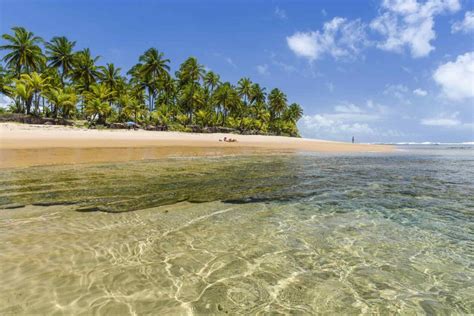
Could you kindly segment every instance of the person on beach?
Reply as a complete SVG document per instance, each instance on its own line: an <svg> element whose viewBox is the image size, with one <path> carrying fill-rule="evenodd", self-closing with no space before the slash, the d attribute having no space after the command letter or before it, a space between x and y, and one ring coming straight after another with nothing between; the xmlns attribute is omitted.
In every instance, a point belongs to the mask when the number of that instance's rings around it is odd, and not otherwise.
<svg viewBox="0 0 474 316"><path fill-rule="evenodd" d="M220 143L221 141L228 142L237 142L237 139L235 139L224 137L222 141L222 139L219 139Z"/></svg>
<svg viewBox="0 0 474 316"><path fill-rule="evenodd" d="M353 135L352 138L352 143L354 144L355 139Z"/></svg>

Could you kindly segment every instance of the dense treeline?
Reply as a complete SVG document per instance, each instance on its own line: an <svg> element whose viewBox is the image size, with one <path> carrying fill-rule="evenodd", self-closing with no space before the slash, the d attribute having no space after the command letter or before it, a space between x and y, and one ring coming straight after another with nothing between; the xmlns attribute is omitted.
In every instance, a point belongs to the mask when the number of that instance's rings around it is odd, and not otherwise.
<svg viewBox="0 0 474 316"><path fill-rule="evenodd" d="M4 64L0 66L0 92L14 100L9 111L47 117L71 119L85 119L91 124L103 124L132 121L145 125L163 126L172 130L187 130L190 125L205 127L219 126L233 128L243 132L298 136L296 122L302 117L302 108L296 103L288 105L286 94L276 88L268 92L263 87L247 78L240 79L236 85L226 82L221 82L219 75L211 71L205 71L204 67L192 56L181 64L174 77L170 73L170 60L155 48L150 48L139 57L138 63L124 75L114 64L97 65L99 58L92 55L89 49L74 51L76 42L70 41L65 37L54 37L48 42L21 27L14 27L11 34L2 35L4 42L0 47L5 53L3 59Z"/></svg>

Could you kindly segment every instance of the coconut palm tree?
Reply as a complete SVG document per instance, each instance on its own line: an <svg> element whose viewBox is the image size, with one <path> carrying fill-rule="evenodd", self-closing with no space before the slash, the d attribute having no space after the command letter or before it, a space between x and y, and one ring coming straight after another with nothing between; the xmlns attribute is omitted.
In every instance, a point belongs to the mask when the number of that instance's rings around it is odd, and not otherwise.
<svg viewBox="0 0 474 316"><path fill-rule="evenodd" d="M295 124L301 118L303 114L303 110L299 104L293 103L292 103L285 111L283 116L286 121L289 121Z"/></svg>
<svg viewBox="0 0 474 316"><path fill-rule="evenodd" d="M14 90L11 85L12 85L12 79L10 73L5 70L1 64L0 66L0 93L10 97L13 96L13 92Z"/></svg>
<svg viewBox="0 0 474 316"><path fill-rule="evenodd" d="M18 103L17 101L18 106L17 111L21 113L25 113L25 109L29 114L29 109L31 108L31 104L33 96L33 89L28 85L20 80L17 80L16 84L13 91L13 96L17 97Z"/></svg>
<svg viewBox="0 0 474 316"><path fill-rule="evenodd" d="M70 88L62 88L54 88L49 90L45 95L49 102L53 107L52 111L55 118L57 118L59 110L61 110L63 118L69 118L70 113L75 109L78 99L76 93Z"/></svg>
<svg viewBox="0 0 474 316"><path fill-rule="evenodd" d="M244 99L244 104L247 105L251 95L252 95L252 83L250 79L248 78L242 78L238 81L237 92L240 94L238 95Z"/></svg>
<svg viewBox="0 0 474 316"><path fill-rule="evenodd" d="M285 94L280 90L278 88L274 88L270 93L268 97L269 108L270 108L272 119L279 118L287 106L287 98Z"/></svg>
<svg viewBox="0 0 474 316"><path fill-rule="evenodd" d="M36 36L22 27L12 27L13 35L3 33L2 38L8 42L8 44L0 46L0 50L4 50L9 51L2 59L6 64L8 68L13 69L16 77L19 78L22 73L28 73L32 71L38 71L45 62L45 58L39 45L43 42L42 38Z"/></svg>
<svg viewBox="0 0 474 316"><path fill-rule="evenodd" d="M48 62L48 67L52 67L54 68L61 69L61 77L60 75L62 85L64 85L64 79L70 72L73 66L74 55L73 50L76 43L75 41L69 41L66 37L62 36L63 37L53 37L50 42L45 44Z"/></svg>
<svg viewBox="0 0 474 316"><path fill-rule="evenodd" d="M258 103L264 104L266 100L266 97L265 88L259 87L261 86L257 83L253 83L251 88L250 101L251 104Z"/></svg>
<svg viewBox="0 0 474 316"><path fill-rule="evenodd" d="M167 75L170 69L169 65L170 61L169 59L165 59L163 53L154 48L150 48L142 55L139 58L140 63L136 65L135 74L140 80L147 89L148 91L149 105L149 109L153 111L154 105L154 100L156 93L156 91L159 85L158 83L159 79Z"/></svg>
<svg viewBox="0 0 474 316"><path fill-rule="evenodd" d="M99 83L101 84L92 84L89 91L85 91L83 94L84 98L85 98L86 102L95 99L97 99L104 102L109 102L109 105L114 98L116 94L116 92L107 87L107 85L103 83Z"/></svg>
<svg viewBox="0 0 474 316"><path fill-rule="evenodd" d="M195 85L203 78L205 73L204 66L200 64L195 57L189 57L185 62L181 64L180 68L176 75L180 82L180 85L185 86L183 85L191 84Z"/></svg>
<svg viewBox="0 0 474 316"><path fill-rule="evenodd" d="M214 72L212 71L210 71L206 73L203 79L204 83L204 87L212 93L215 89L220 83L220 76Z"/></svg>
<svg viewBox="0 0 474 316"><path fill-rule="evenodd" d="M98 69L98 78L105 86L111 90L116 90L118 87L120 83L121 78L120 74L121 68L116 68L114 64L112 63L107 63L106 66L99 66Z"/></svg>
<svg viewBox="0 0 474 316"><path fill-rule="evenodd" d="M34 115L40 115L39 108L40 100L43 92L48 90L50 86L49 83L50 78L45 75L36 72L32 72L29 74L22 74L20 79L26 86L30 87L33 93L33 101L35 108ZM30 114L30 106L27 106L27 114Z"/></svg>
<svg viewBox="0 0 474 316"><path fill-rule="evenodd" d="M222 118L222 124L224 127L229 112L234 111L239 107L240 99L237 92L232 85L228 81L218 87L214 95L214 101L217 106L219 111L223 113Z"/></svg>
<svg viewBox="0 0 474 316"><path fill-rule="evenodd" d="M136 124L139 122L139 117L144 114L146 110L145 106L132 96L131 96L127 94L127 95L122 96L119 101L121 103L123 107L123 111L127 117L128 118L132 118Z"/></svg>
<svg viewBox="0 0 474 316"><path fill-rule="evenodd" d="M187 112L189 116L189 120L192 120L192 115L195 110L205 102L205 98L204 91L201 91L201 89L199 81L204 77L205 71L203 66L199 63L195 57L190 57L184 62L180 65L180 69L176 72L176 76L178 79L178 87L181 91L181 105L186 112ZM195 104L197 100L199 104Z"/></svg>
<svg viewBox="0 0 474 316"><path fill-rule="evenodd" d="M98 56L94 58L91 55L91 51L87 48L83 50L78 52L74 55L73 62L73 66L71 76L73 80L79 87L79 91L88 91L91 85L96 82L96 81L99 76L99 72L95 64L100 57Z"/></svg>
<svg viewBox="0 0 474 316"><path fill-rule="evenodd" d="M85 112L86 114L90 119L92 121L96 120L98 124L104 124L106 123L106 119L108 115L111 111L112 110L108 102L104 101L99 98L93 98L87 100L85 106Z"/></svg>

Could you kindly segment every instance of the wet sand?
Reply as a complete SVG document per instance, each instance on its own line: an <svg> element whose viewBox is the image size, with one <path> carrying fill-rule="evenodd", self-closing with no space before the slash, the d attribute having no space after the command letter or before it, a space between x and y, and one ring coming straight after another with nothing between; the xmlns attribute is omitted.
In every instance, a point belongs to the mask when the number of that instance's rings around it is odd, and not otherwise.
<svg viewBox="0 0 474 316"><path fill-rule="evenodd" d="M21 167L49 164L68 164L97 162L142 160L173 156L199 156L208 155L212 156L263 153L320 152L389 152L393 150L391 146L356 144L309 139L277 136L245 135L223 134L206 134L190 133L123 130L93 130L60 126L31 125L8 123L2 123L0 127L0 168ZM224 137L230 137L239 140L233 144L221 141Z"/></svg>

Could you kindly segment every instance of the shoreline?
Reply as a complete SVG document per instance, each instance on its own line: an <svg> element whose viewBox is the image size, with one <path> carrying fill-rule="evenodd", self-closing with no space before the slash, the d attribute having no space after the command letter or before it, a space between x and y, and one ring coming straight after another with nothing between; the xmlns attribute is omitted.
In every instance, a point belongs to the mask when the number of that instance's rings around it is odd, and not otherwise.
<svg viewBox="0 0 474 316"><path fill-rule="evenodd" d="M72 127L48 125L35 125L11 123L0 123L0 168L19 167L48 164L54 164L140 160L174 156L196 156L209 155L214 156L262 153L283 153L302 152L351 153L374 152L383 153L395 151L393 146L383 145L356 144L319 140L277 136L224 134L220 133L208 134L135 130L94 130ZM219 141L225 137L236 138L238 142L230 143Z"/></svg>

